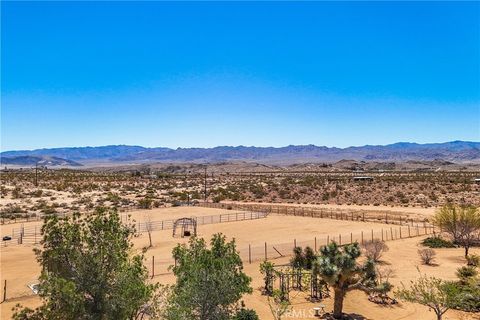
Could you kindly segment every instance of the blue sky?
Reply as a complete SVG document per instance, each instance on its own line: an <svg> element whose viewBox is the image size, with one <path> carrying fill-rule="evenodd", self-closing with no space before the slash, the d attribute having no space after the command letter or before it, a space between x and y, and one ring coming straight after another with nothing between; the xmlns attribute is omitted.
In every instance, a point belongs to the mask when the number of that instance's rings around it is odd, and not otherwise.
<svg viewBox="0 0 480 320"><path fill-rule="evenodd" d="M136 2L2 2L1 23L1 118L2 150L50 147L120 144L178 147L233 145L280 146L292 144L311 144L343 147L352 145L383 144L401 141L424 142L440 142L454 140L480 141L480 4L476 2L461 3L329 2L196 3Z"/></svg>

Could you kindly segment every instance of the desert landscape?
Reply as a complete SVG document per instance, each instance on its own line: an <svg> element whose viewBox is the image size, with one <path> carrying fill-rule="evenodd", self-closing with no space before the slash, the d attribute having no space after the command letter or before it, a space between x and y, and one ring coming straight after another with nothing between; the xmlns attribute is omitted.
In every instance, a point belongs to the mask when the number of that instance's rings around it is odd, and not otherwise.
<svg viewBox="0 0 480 320"><path fill-rule="evenodd" d="M480 320L480 1L21 1L0 1L1 56L0 71L0 320Z"/></svg>
<svg viewBox="0 0 480 320"><path fill-rule="evenodd" d="M37 283L41 268L36 261L33 249L40 247L42 217L50 215L67 216L76 210L85 214L99 206L118 207L123 223L134 223L139 233L133 240L135 251L141 252L146 249L144 261L151 283L174 284L175 278L170 268L175 264L171 250L179 243L188 243L188 238L172 237L172 222L182 218L195 218L197 222L197 236L206 239L219 232L235 240L246 274L252 278L253 292L242 297L247 308L255 309L261 319L274 319L269 308L268 297L262 291L263 276L260 272L260 263L270 261L279 266L288 266L295 247L310 247L316 252L328 243L335 242L341 245L356 242L363 244L375 240L385 241L389 249L382 255L381 268L387 270L392 284L397 287L417 278L421 273L454 281L456 269L465 264L461 248L435 248L436 260L433 266L423 265L417 252L422 247L421 240L442 232L432 225L432 218L440 206L449 201L478 203L478 187L472 179L478 172L458 173L390 173L375 177L373 181L353 181L354 173L297 174L293 176L273 176L269 173L243 174L206 174L172 175L160 172L145 174L133 172L115 171L38 170L22 169L2 173L2 214L1 237L10 236L12 240L1 242L1 283L6 283L6 299L1 305L2 319L9 319L16 304L32 307L39 305L40 300L28 286ZM434 319L435 315L425 307L407 302L386 306L370 302L366 294L354 291L345 298L344 312L354 319ZM314 318L314 309L320 302L309 299L309 290L290 290L291 309L283 318L307 319ZM401 191L405 193L404 198L412 199L414 194L431 193L427 203L409 201L403 204L389 199L388 192L394 194ZM359 200L342 203L341 194L321 201L321 193L333 186ZM272 194L279 194L278 189L305 195L302 201L293 201L290 196L272 201ZM445 319L475 319L476 314L451 310L445 315ZM331 296L320 300L326 311L331 310L333 302ZM471 248L471 254L480 254L479 248ZM371 202L376 199L387 199L381 204ZM207 202L204 198L205 183L207 187ZM231 195L242 194L242 201ZM258 188L265 190L260 198ZM216 198L220 195L227 195L221 199Z"/></svg>

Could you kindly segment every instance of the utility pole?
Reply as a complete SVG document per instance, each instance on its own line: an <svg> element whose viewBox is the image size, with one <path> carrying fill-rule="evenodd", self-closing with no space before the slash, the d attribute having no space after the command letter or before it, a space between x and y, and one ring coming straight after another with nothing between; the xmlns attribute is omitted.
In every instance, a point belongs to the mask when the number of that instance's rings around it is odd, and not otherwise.
<svg viewBox="0 0 480 320"><path fill-rule="evenodd" d="M205 166L204 171L204 200L206 203L207 199L207 166Z"/></svg>
<svg viewBox="0 0 480 320"><path fill-rule="evenodd" d="M36 162L35 169L35 186L38 186L38 162Z"/></svg>

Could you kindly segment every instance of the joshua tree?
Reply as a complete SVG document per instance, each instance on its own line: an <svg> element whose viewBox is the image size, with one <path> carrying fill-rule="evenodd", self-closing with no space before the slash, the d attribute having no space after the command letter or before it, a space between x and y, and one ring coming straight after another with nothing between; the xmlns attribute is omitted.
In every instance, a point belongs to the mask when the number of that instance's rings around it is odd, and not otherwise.
<svg viewBox="0 0 480 320"><path fill-rule="evenodd" d="M354 290L361 290L367 293L374 292L378 285L376 278L375 265L373 261L369 259L362 265L358 264L356 260L361 254L361 250L358 243L347 245L341 250L339 246L334 242L321 248L321 255L314 264L313 268L314 274L318 274L327 284L333 288L334 292L334 307L333 316L338 319L342 317L343 302L347 292Z"/></svg>

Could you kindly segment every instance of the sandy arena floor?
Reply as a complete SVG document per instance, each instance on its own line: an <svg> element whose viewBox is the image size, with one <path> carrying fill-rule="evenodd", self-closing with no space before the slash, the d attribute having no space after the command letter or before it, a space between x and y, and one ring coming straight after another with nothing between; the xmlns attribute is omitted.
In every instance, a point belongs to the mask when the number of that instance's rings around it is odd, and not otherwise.
<svg viewBox="0 0 480 320"><path fill-rule="evenodd" d="M262 296L259 289L262 282L259 265L265 254L265 241L267 245L267 257L278 264L286 263L290 259L279 255L290 255L294 244L315 247L315 238L318 247L333 239L347 243L353 240L361 241L362 237L366 240L371 238L372 230L375 238L381 238L382 234L387 239L390 250L384 254L384 266L394 270L394 276L391 280L396 286L401 282L407 283L418 276L417 266L425 273L447 279L455 279L455 269L464 263L463 249L436 249L438 266L430 267L421 266L418 260L418 244L421 238L417 237L391 241L390 237L398 238L400 233L398 226L380 224L302 217L269 215L266 219L251 220L199 226L198 235L207 239L214 233L221 232L236 239L238 248L245 264L245 270L253 279L252 285L254 293L245 297L247 307L255 309L262 319L272 319L266 297ZM11 309L18 303L32 307L39 303L38 297L32 296L26 285L35 281L40 271L32 251L34 245L11 245L0 249L1 270L0 283L7 279L7 301L1 305L1 319L10 319ZM435 315L424 306L413 304L403 304L390 307L382 307L369 302L362 292L350 292L345 301L345 312L357 314L359 319L435 319ZM153 247L147 251L145 264L152 273L152 257L155 257L154 269L155 275L152 281L163 283L172 283L175 277L166 270L173 261L171 257L171 249L179 242L186 242L187 239L173 238L171 230L153 231ZM231 213L236 211L216 209L176 207L150 210L141 210L130 212L137 221L141 221L149 214L153 221L171 219L186 216L196 216ZM293 311L284 319L313 319L312 309L315 304L306 301L306 294L292 292L293 302ZM473 315L450 311L446 314L445 319L475 319ZM144 234L134 239L135 247L139 249L148 245L148 234ZM328 312L332 307L332 299L326 299L324 303ZM411 235L421 234L426 230L411 228ZM408 236L408 227L402 227L402 237ZM1 233L6 234L11 226L6 226ZM250 255L252 263L248 263ZM480 253L478 249L472 251Z"/></svg>

